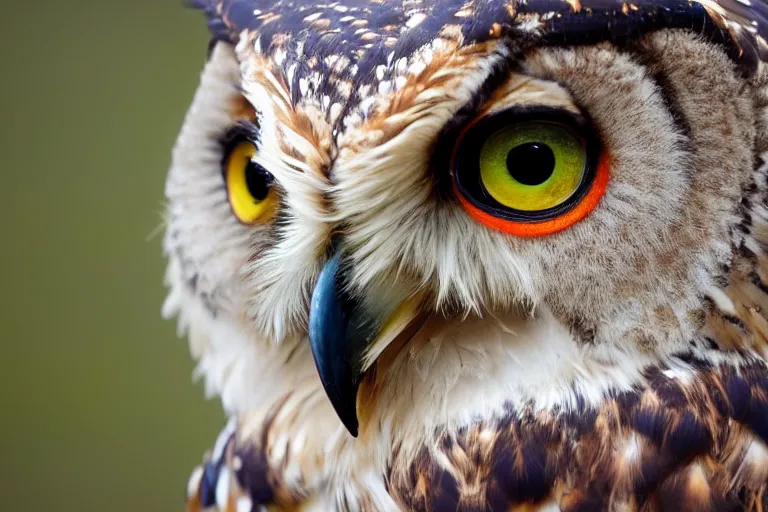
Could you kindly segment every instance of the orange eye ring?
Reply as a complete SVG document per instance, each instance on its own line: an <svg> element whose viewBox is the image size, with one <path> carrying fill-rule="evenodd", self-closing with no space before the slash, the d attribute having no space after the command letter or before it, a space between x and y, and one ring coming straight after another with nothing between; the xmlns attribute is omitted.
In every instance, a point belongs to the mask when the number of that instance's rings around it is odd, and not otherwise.
<svg viewBox="0 0 768 512"><path fill-rule="evenodd" d="M537 237L549 235L564 230L582 220L596 208L605 192L608 184L610 172L610 157L605 153L600 156L595 176L589 190L579 203L569 210L556 218L540 222L517 222L497 217L490 214L473 205L462 194L454 181L454 190L460 203L470 216L479 222L491 228L511 235L523 237Z"/></svg>

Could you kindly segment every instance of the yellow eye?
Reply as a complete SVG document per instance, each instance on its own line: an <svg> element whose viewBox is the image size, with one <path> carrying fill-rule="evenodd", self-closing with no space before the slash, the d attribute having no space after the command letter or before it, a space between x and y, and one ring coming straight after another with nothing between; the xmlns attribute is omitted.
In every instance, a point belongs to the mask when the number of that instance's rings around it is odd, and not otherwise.
<svg viewBox="0 0 768 512"><path fill-rule="evenodd" d="M273 185L273 177L268 171L252 160L258 151L252 142L244 141L235 145L228 155L225 165L225 177L230 205L236 217L242 222L248 224L269 220L274 213L277 202L277 195Z"/></svg>
<svg viewBox="0 0 768 512"><path fill-rule="evenodd" d="M582 181L587 162L584 144L565 127L552 123L530 122L504 127L488 137L479 154L480 173L483 186L496 201L507 207L523 211L540 211L555 207L566 201L578 188Z"/></svg>

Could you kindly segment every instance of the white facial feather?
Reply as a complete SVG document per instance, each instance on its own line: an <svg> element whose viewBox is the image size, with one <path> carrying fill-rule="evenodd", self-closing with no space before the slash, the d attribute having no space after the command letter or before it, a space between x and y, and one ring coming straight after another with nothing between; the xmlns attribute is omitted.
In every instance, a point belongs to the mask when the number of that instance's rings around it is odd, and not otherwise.
<svg viewBox="0 0 768 512"><path fill-rule="evenodd" d="M267 329L259 329L248 315L248 307L254 292L248 285L249 264L252 253L265 243L266 228L244 226L237 221L228 204L221 171L222 149L217 139L233 124L232 101L238 97L239 67L232 51L225 46L217 45L201 77L201 86L193 102L175 149L166 191L169 201L169 225L165 240L165 250L169 257L167 280L171 290L162 311L166 317L178 314L181 333L188 333L193 355L199 362L197 373L205 378L207 394L221 396L225 409L233 414L245 411L292 389L303 378L316 376L307 345L295 337L279 346L273 343ZM284 308L274 307L264 314L277 320L261 323L271 327L282 319L293 320ZM304 311L304 303L300 295L298 310ZM290 307L291 294L285 297Z"/></svg>

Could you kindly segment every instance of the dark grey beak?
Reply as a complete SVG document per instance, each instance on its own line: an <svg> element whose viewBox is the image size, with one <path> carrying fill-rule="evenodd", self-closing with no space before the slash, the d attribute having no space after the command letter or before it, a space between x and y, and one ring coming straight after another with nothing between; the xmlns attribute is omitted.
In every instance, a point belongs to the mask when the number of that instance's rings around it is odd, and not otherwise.
<svg viewBox="0 0 768 512"><path fill-rule="evenodd" d="M337 249L335 253L325 265L320 274L312 295L309 319L309 341L321 382L336 412L344 425L355 438L358 434L357 396L362 378L366 371L373 366L385 349L397 339L402 340L418 328L423 297L421 293L394 286L386 291L389 300L374 307L363 303L350 295L343 258Z"/></svg>
<svg viewBox="0 0 768 512"><path fill-rule="evenodd" d="M358 437L358 422L356 406L356 398L362 375L362 356L368 344L377 330L376 322L370 321L357 302L348 295L340 256L337 252L325 265L320 274L312 295L309 322L309 341L320 379L333 406L342 422L353 436Z"/></svg>

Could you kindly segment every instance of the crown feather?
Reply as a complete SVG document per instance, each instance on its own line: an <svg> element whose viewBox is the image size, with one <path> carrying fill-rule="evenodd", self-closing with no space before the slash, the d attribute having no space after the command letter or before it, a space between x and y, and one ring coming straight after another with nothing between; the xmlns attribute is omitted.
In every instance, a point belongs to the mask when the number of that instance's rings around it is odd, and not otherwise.
<svg viewBox="0 0 768 512"><path fill-rule="evenodd" d="M462 0L411 0L405 3L386 0L353 0L319 4L256 0L189 0L190 6L204 10L213 39L236 43L244 31L270 37L303 32L321 36L327 35L355 50L394 46L406 33L413 44L434 38L448 25L460 27L466 44L501 37L517 38L539 44L592 44L605 40L621 43L655 30L670 28L690 29L728 46L732 57L748 71L754 71L760 61L768 61L768 4L763 0L489 0L466 3ZM328 44L329 51L339 44Z"/></svg>

